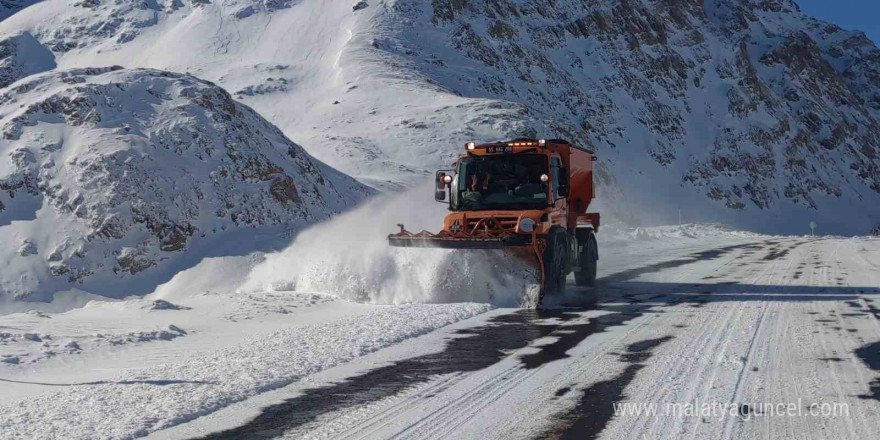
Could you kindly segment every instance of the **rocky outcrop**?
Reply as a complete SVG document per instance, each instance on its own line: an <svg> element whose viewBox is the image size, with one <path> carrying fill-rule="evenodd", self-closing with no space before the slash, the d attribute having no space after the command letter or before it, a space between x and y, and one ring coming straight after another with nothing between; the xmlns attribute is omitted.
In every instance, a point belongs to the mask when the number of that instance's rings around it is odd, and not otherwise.
<svg viewBox="0 0 880 440"><path fill-rule="evenodd" d="M494 0L489 3L463 0L432 0L430 7L408 0L395 2L396 20L404 23L391 50L408 57L435 82L466 96L486 96L521 103L543 128L538 131L563 132L582 143L595 145L618 180L627 180L625 169L656 175L659 181L696 189L710 199L732 210L775 211L790 203L818 211L822 200L851 198L858 203L880 202L880 61L880 51L864 36L805 16L791 0L713 0L709 9L703 0L628 0L577 2L544 2L529 0ZM443 58L464 57L468 62L445 63ZM655 163L645 165L640 158L647 156ZM443 48L444 43L455 49L454 55Z"/></svg>
<svg viewBox="0 0 880 440"><path fill-rule="evenodd" d="M30 34L25 31L17 34L0 39L0 88L5 87L20 79L30 75L47 71L56 67L53 53Z"/></svg>

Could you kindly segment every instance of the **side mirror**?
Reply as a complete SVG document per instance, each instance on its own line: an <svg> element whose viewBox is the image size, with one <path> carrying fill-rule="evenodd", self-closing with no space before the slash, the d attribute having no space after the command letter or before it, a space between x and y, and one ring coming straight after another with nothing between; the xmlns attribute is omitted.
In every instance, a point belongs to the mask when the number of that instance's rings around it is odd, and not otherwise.
<svg viewBox="0 0 880 440"><path fill-rule="evenodd" d="M445 181L445 177L447 176L446 172L442 171L438 171L436 174L435 184L435 188L438 190L444 190L448 187Z"/></svg>
<svg viewBox="0 0 880 440"><path fill-rule="evenodd" d="M452 172L447 170L436 171L435 186L435 200L439 202L446 202L448 188L449 188L453 178Z"/></svg>
<svg viewBox="0 0 880 440"><path fill-rule="evenodd" d="M568 171L566 167L560 167L558 174L558 187L557 192L558 196L563 197L569 196L570 182Z"/></svg>

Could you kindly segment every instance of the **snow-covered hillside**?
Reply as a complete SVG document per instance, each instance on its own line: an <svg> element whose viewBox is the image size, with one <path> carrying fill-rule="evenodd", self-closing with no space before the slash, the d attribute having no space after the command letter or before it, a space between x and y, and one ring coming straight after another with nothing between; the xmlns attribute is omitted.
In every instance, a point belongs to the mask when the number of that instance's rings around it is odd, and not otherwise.
<svg viewBox="0 0 880 440"><path fill-rule="evenodd" d="M60 68L120 65L127 67L144 67L189 73L218 84L281 128L287 136L302 143L315 158L379 188L395 188L423 180L432 169L448 164L461 143L470 138L493 138L513 130L507 120L519 118L517 105L497 101L463 98L429 84L417 72L394 66L398 55L377 50L371 45L384 25L379 19L387 11L384 5L374 4L355 10L349 1L282 1L226 0L212 2L159 0L155 1L84 2L62 0L41 2L0 23L0 35L28 32L54 53Z"/></svg>
<svg viewBox="0 0 880 440"><path fill-rule="evenodd" d="M55 68L54 55L29 33L23 32L0 39L0 87L5 87L20 79L32 74L41 73Z"/></svg>
<svg viewBox="0 0 880 440"><path fill-rule="evenodd" d="M5 19L23 9L26 7L38 2L42 0L0 0L0 20Z"/></svg>
<svg viewBox="0 0 880 440"><path fill-rule="evenodd" d="M863 35L806 17L791 0L606 1L572 2L501 1L485 3L438 0L433 2L399 1L393 14L400 25L386 47L402 55L409 54L417 68L439 83L468 96L488 96L527 105L530 117L556 133L595 145L627 196L650 212L685 210L690 215L728 221L762 230L804 230L808 216L838 231L865 233L878 221L877 203L880 199L880 162L877 155L880 142L880 51Z"/></svg>
<svg viewBox="0 0 880 440"><path fill-rule="evenodd" d="M333 169L311 158L302 148L251 109L234 101L222 88L188 75L145 69L130 70L114 67L59 71L27 77L0 92L0 258L5 263L0 275L0 297L28 300L52 300L51 293L75 288L109 297L151 292L156 285L206 255L243 254L257 249L259 231L295 230L359 203L371 190Z"/></svg>
<svg viewBox="0 0 880 440"><path fill-rule="evenodd" d="M867 234L880 217L880 164L876 150L880 136L880 51L864 36L805 16L791 0L622 1L560 2L505 0L489 2L399 0L366 2L310 0L292 1L222 0L212 2L159 0L155 2L48 0L30 7L0 23L1 34L28 32L53 52L60 67L117 65L187 72L218 83L268 118L317 158L376 187L391 188L414 183L434 169L447 165L467 139L487 140L529 134L566 137L597 147L603 171L602 209L646 222L675 219L680 208L687 220L720 221L766 231L801 232L812 218L826 231Z"/></svg>

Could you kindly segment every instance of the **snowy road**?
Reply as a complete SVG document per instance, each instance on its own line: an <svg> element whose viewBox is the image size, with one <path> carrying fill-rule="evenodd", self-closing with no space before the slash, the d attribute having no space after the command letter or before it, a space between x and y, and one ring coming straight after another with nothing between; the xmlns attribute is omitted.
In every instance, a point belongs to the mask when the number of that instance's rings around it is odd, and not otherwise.
<svg viewBox="0 0 880 440"><path fill-rule="evenodd" d="M601 302L595 310L563 309L536 312L500 308L367 355L339 367L328 369L290 386L233 405L192 422L154 433L151 438L344 438L361 439L518 438L635 439L678 438L873 439L880 427L880 240L859 239L759 237L654 248L646 244L615 249L602 256Z"/></svg>

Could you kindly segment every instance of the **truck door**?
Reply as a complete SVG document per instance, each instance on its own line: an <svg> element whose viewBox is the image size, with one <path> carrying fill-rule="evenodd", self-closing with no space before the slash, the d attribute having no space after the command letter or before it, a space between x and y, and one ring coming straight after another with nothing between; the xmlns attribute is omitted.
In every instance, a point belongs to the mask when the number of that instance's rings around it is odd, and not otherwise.
<svg viewBox="0 0 880 440"><path fill-rule="evenodd" d="M563 197L560 197L558 192L560 179L560 173L562 168L561 159L557 156L552 156L550 160L551 186L551 193L554 201L553 210L550 215L551 223L557 225L567 228L568 227L567 222L566 208L567 198Z"/></svg>

